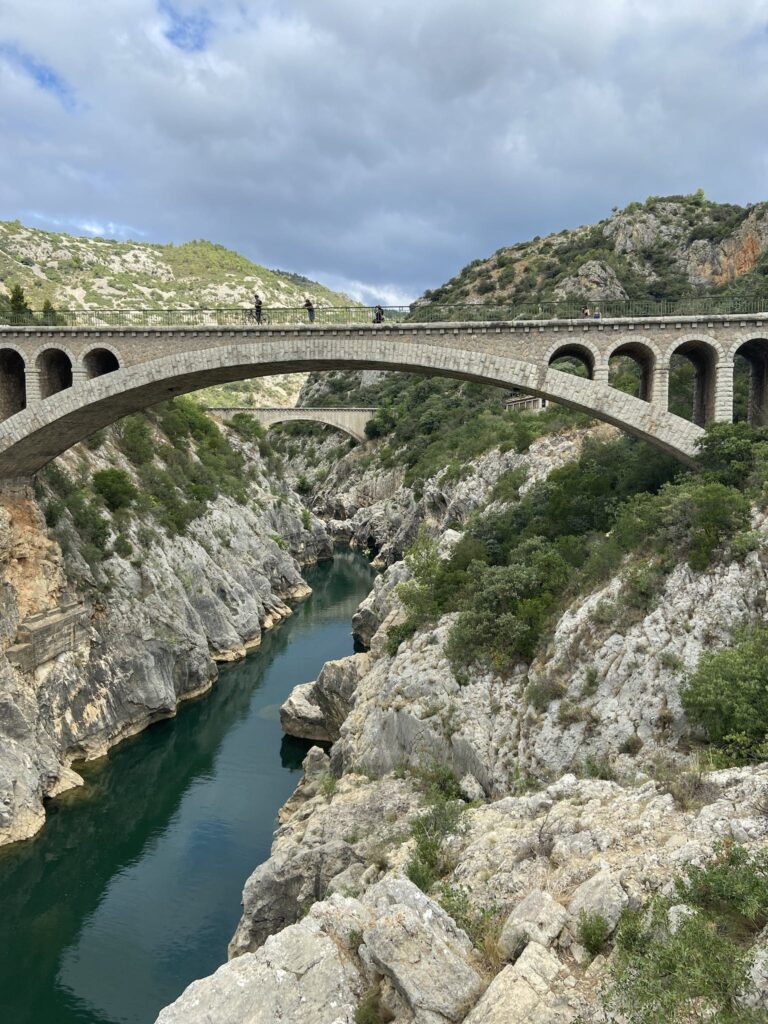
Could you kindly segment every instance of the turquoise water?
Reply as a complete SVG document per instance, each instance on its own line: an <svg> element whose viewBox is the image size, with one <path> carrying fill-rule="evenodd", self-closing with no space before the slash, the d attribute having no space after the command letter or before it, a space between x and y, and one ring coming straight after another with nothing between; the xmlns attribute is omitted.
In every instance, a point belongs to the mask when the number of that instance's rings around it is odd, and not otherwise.
<svg viewBox="0 0 768 1024"><path fill-rule="evenodd" d="M315 678L324 661L352 654L351 615L372 584L373 573L361 556L342 551L330 561L305 571L314 594L297 608L294 615L265 636L261 648L238 665L224 669L211 694L182 706L177 717L154 725L111 751L107 758L82 770L88 784L50 804L48 822L38 838L0 851L0 1023L5 1024L151 1024L160 1008L175 999L191 980L210 973L226 959L226 947L238 921L243 882L256 865L268 857L277 810L296 786L307 743L282 736L277 709L294 685Z"/></svg>

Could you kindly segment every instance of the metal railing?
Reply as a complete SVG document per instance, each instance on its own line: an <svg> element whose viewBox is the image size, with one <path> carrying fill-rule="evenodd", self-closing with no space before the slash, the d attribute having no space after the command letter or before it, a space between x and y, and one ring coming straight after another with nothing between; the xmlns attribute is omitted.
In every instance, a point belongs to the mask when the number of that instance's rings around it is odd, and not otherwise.
<svg viewBox="0 0 768 1024"><path fill-rule="evenodd" d="M251 307L214 308L57 310L53 312L0 313L0 326L22 327L123 328L184 327L250 327L268 329L281 326L371 325L377 322L377 307L351 306L316 306L312 321L304 307L264 307L259 320ZM389 306L382 309L383 324L438 322L494 322L584 319L584 304L580 302L532 302L519 304L489 303L462 304L420 303L409 306ZM596 307L601 319L715 316L768 314L768 297L729 297L708 296L654 302L642 300L610 300L590 308L590 319L596 319Z"/></svg>

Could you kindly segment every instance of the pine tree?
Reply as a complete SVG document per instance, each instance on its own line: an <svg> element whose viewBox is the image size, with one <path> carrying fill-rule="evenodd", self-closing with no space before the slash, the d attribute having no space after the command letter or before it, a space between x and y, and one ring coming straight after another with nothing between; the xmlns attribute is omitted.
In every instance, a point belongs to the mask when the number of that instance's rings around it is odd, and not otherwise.
<svg viewBox="0 0 768 1024"><path fill-rule="evenodd" d="M42 323L50 325L55 324L57 321L55 308L48 298L44 302L42 312Z"/></svg>
<svg viewBox="0 0 768 1024"><path fill-rule="evenodd" d="M25 294L21 285L16 284L12 288L10 296L10 311L12 316L22 318L30 315L31 311L26 300Z"/></svg>

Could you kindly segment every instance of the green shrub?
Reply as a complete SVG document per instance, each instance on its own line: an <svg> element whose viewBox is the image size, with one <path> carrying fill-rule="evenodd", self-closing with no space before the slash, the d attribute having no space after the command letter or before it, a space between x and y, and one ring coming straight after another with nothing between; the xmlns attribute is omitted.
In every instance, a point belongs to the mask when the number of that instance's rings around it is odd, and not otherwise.
<svg viewBox="0 0 768 1024"><path fill-rule="evenodd" d="M368 990L360 1004L355 1011L354 1019L356 1024L385 1024L391 1018L385 1014L381 1004L381 994L378 985Z"/></svg>
<svg viewBox="0 0 768 1024"><path fill-rule="evenodd" d="M155 443L152 432L146 419L139 415L133 415L124 418L117 426L116 431L119 446L128 459L137 466L143 466L151 462L154 455Z"/></svg>
<svg viewBox="0 0 768 1024"><path fill-rule="evenodd" d="M103 499L108 509L113 512L121 509L130 507L138 496L137 489L126 472L117 468L110 468L94 472L93 479L93 488Z"/></svg>
<svg viewBox="0 0 768 1024"><path fill-rule="evenodd" d="M129 558L133 552L133 545L124 535L120 534L115 540L113 547L114 553L120 557L125 558Z"/></svg>
<svg viewBox="0 0 768 1024"><path fill-rule="evenodd" d="M302 523L304 530L309 531L311 528L311 514L309 508L302 508Z"/></svg>
<svg viewBox="0 0 768 1024"><path fill-rule="evenodd" d="M582 911L578 918L577 929L578 942L593 956L601 952L607 941L610 929L605 917L598 913Z"/></svg>
<svg viewBox="0 0 768 1024"><path fill-rule="evenodd" d="M440 890L439 902L443 908L468 936L475 949L480 953L484 967L490 975L496 975L504 963L504 956L501 951L499 941L506 917L497 906L485 907L478 907L473 904L467 891L459 886L443 884Z"/></svg>
<svg viewBox="0 0 768 1024"><path fill-rule="evenodd" d="M681 691L683 707L693 723L702 727L709 741L724 751L734 763L768 757L768 627L756 626L740 631L736 636L734 646L716 653L703 655L697 669L688 678Z"/></svg>
<svg viewBox="0 0 768 1024"><path fill-rule="evenodd" d="M406 869L407 877L424 892L429 892L436 882L450 871L454 865L445 848L445 840L458 829L461 815L461 802L448 798L437 790L432 790L429 794L431 804L426 812L414 820L411 827L411 832L415 842L415 849Z"/></svg>
<svg viewBox="0 0 768 1024"><path fill-rule="evenodd" d="M626 911L617 931L616 954L612 962L612 983L607 998L608 1008L628 1024L689 1024L693 1021L711 1021L720 1024L758 1024L765 1019L764 1011L745 1009L739 1000L747 985L747 974L751 961L749 945L765 923L768 904L768 851L750 855L743 848L731 844L720 848L711 862L702 867L686 867L686 874L675 881L676 895L668 898L656 897L645 911ZM674 933L669 926L669 909L682 901L695 912L679 918Z"/></svg>

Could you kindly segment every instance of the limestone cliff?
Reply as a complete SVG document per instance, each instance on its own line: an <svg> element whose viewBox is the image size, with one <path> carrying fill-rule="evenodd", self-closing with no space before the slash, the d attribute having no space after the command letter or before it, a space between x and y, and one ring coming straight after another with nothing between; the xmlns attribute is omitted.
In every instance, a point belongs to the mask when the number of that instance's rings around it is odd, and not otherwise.
<svg viewBox="0 0 768 1024"><path fill-rule="evenodd" d="M159 718L173 715L179 701L205 692L217 678L217 663L237 658L259 643L262 632L290 612L290 603L308 594L299 566L330 554L331 544L321 524L307 515L290 489L275 479L252 446L247 457L263 469L249 484L245 503L220 494L181 536L171 537L139 516L119 523L123 544L98 563L86 561L80 539L65 514L56 528L67 553L50 537L40 505L30 487L7 488L0 497L0 566L2 570L2 654L0 658L0 844L33 835L44 823L43 799L80 782L69 766L75 759L99 757L111 746ZM104 466L129 465L109 438L95 453L84 448L67 454L60 467L88 476Z"/></svg>

